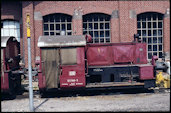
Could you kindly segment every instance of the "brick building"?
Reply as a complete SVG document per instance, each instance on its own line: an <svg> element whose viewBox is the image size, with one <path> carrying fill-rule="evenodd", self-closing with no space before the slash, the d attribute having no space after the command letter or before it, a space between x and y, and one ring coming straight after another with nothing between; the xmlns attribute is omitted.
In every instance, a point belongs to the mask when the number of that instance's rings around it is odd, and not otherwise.
<svg viewBox="0 0 171 113"><path fill-rule="evenodd" d="M80 35L88 33L93 37L93 43L108 43L112 42L116 43L121 42L129 42L133 41L133 35L137 33L139 34L142 41L148 43L147 47L148 59L150 60L152 55L156 55L161 59L164 52L166 55L166 59L170 61L170 0L152 0L146 1L142 0L133 1L129 0L113 1L108 0L92 1L15 1L15 2L3 0L1 2L1 36L9 36L13 35L17 37L20 42L20 51L27 68L28 55L27 48L26 14L30 14L31 30L31 44L32 66L35 67L35 62L36 58L40 56L40 52L37 44L39 36L48 35L52 36L55 35L61 35L61 33L65 33L65 35ZM11 23L13 26L12 28Z"/></svg>

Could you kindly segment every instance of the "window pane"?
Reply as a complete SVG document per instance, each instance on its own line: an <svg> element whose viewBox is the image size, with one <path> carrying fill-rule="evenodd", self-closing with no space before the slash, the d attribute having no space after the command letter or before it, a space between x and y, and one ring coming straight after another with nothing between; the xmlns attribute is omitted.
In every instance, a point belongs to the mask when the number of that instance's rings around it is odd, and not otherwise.
<svg viewBox="0 0 171 113"><path fill-rule="evenodd" d="M67 35L72 35L72 32L67 32Z"/></svg>
<svg viewBox="0 0 171 113"><path fill-rule="evenodd" d="M144 29L142 32L142 36L146 36L146 31Z"/></svg>
<svg viewBox="0 0 171 113"><path fill-rule="evenodd" d="M162 51L162 45L159 45L159 51Z"/></svg>
<svg viewBox="0 0 171 113"><path fill-rule="evenodd" d="M86 19L90 22L92 22L92 18L91 19L90 17Z"/></svg>
<svg viewBox="0 0 171 113"><path fill-rule="evenodd" d="M100 31L100 37L104 37L104 31Z"/></svg>
<svg viewBox="0 0 171 113"><path fill-rule="evenodd" d="M55 20L55 22L60 22L60 18L58 17L56 17Z"/></svg>
<svg viewBox="0 0 171 113"><path fill-rule="evenodd" d="M157 16L156 14L153 14L153 20L156 20Z"/></svg>
<svg viewBox="0 0 171 113"><path fill-rule="evenodd" d="M151 28L151 22L148 22L148 28Z"/></svg>
<svg viewBox="0 0 171 113"><path fill-rule="evenodd" d="M137 21L140 21L141 20L141 16L139 14L137 17Z"/></svg>
<svg viewBox="0 0 171 113"><path fill-rule="evenodd" d="M146 21L146 16L144 15L142 15L142 21Z"/></svg>
<svg viewBox="0 0 171 113"><path fill-rule="evenodd" d="M98 35L98 31L95 31L94 33L95 37L100 37Z"/></svg>
<svg viewBox="0 0 171 113"><path fill-rule="evenodd" d="M48 24L44 24L44 30L48 30Z"/></svg>
<svg viewBox="0 0 171 113"><path fill-rule="evenodd" d="M100 29L104 29L104 24L102 23L100 23Z"/></svg>
<svg viewBox="0 0 171 113"><path fill-rule="evenodd" d="M98 21L98 16L96 14L94 17L94 21Z"/></svg>
<svg viewBox="0 0 171 113"><path fill-rule="evenodd" d="M148 51L152 51L152 46L150 45L148 45Z"/></svg>
<svg viewBox="0 0 171 113"><path fill-rule="evenodd" d="M153 45L153 51L157 51L157 45Z"/></svg>
<svg viewBox="0 0 171 113"><path fill-rule="evenodd" d="M151 36L151 30L148 30L148 36Z"/></svg>
<svg viewBox="0 0 171 113"><path fill-rule="evenodd" d="M110 38L106 38L106 42L110 42Z"/></svg>
<svg viewBox="0 0 171 113"><path fill-rule="evenodd" d="M153 39L153 43L157 43L157 37L154 37Z"/></svg>
<svg viewBox="0 0 171 113"><path fill-rule="evenodd" d="M86 30L87 28L87 23L83 23L83 29Z"/></svg>
<svg viewBox="0 0 171 113"><path fill-rule="evenodd" d="M140 37L141 35L141 30L138 30L138 33Z"/></svg>
<svg viewBox="0 0 171 113"><path fill-rule="evenodd" d="M162 15L158 15L158 20L163 20L163 16Z"/></svg>
<svg viewBox="0 0 171 113"><path fill-rule="evenodd" d="M152 57L152 53L148 53L148 59L151 59Z"/></svg>
<svg viewBox="0 0 171 113"><path fill-rule="evenodd" d="M159 22L158 24L158 28L162 28L162 22Z"/></svg>
<svg viewBox="0 0 171 113"><path fill-rule="evenodd" d="M137 24L137 28L141 28L141 23L139 21Z"/></svg>
<svg viewBox="0 0 171 113"><path fill-rule="evenodd" d="M146 28L146 22L142 22L142 28Z"/></svg>
<svg viewBox="0 0 171 113"><path fill-rule="evenodd" d="M101 15L100 17L100 21L103 21L104 19Z"/></svg>
<svg viewBox="0 0 171 113"><path fill-rule="evenodd" d="M56 35L60 35L60 33L56 33Z"/></svg>
<svg viewBox="0 0 171 113"><path fill-rule="evenodd" d="M105 37L109 37L110 36L109 31L105 31Z"/></svg>
<svg viewBox="0 0 171 113"><path fill-rule="evenodd" d="M61 22L65 22L65 19L62 15L61 20Z"/></svg>
<svg viewBox="0 0 171 113"><path fill-rule="evenodd" d="M92 23L89 23L89 29L94 29L92 27Z"/></svg>
<svg viewBox="0 0 171 113"><path fill-rule="evenodd" d="M159 52L159 58L162 58L162 52Z"/></svg>
<svg viewBox="0 0 171 113"><path fill-rule="evenodd" d="M83 35L87 34L87 31L83 31Z"/></svg>
<svg viewBox="0 0 171 113"><path fill-rule="evenodd" d="M62 24L62 30L66 30L65 25L66 24Z"/></svg>
<svg viewBox="0 0 171 113"><path fill-rule="evenodd" d="M54 24L50 24L50 30L54 30Z"/></svg>
<svg viewBox="0 0 171 113"><path fill-rule="evenodd" d="M104 42L104 38L100 38L100 42Z"/></svg>
<svg viewBox="0 0 171 113"><path fill-rule="evenodd" d="M67 24L67 30L71 30L71 24Z"/></svg>
<svg viewBox="0 0 171 113"><path fill-rule="evenodd" d="M94 29L98 29L98 23L94 23Z"/></svg>
<svg viewBox="0 0 171 113"><path fill-rule="evenodd" d="M105 23L105 29L109 29L109 23Z"/></svg>
<svg viewBox="0 0 171 113"><path fill-rule="evenodd" d="M92 36L90 37L95 37L93 35L93 31L91 31L88 33Z"/></svg>
<svg viewBox="0 0 171 113"><path fill-rule="evenodd" d="M49 35L49 32L44 32L44 35Z"/></svg>
<svg viewBox="0 0 171 113"><path fill-rule="evenodd" d="M72 17L68 16L67 17L67 22L71 22L72 21Z"/></svg>
<svg viewBox="0 0 171 113"><path fill-rule="evenodd" d="M148 43L152 43L151 38L148 38Z"/></svg>
<svg viewBox="0 0 171 113"><path fill-rule="evenodd" d="M110 20L110 16L105 16L105 21L109 21Z"/></svg>
<svg viewBox="0 0 171 113"><path fill-rule="evenodd" d="M159 37L158 39L158 43L162 43L162 37Z"/></svg>
<svg viewBox="0 0 171 113"><path fill-rule="evenodd" d="M95 38L94 40L96 44L97 43L99 42L99 38Z"/></svg>
<svg viewBox="0 0 171 113"><path fill-rule="evenodd" d="M54 17L52 16L50 16L50 22L54 22Z"/></svg>
<svg viewBox="0 0 171 113"><path fill-rule="evenodd" d="M48 17L44 17L43 20L44 22L48 22Z"/></svg>
<svg viewBox="0 0 171 113"><path fill-rule="evenodd" d="M56 30L60 30L60 24L56 24Z"/></svg>
<svg viewBox="0 0 171 113"><path fill-rule="evenodd" d="M162 36L162 30L158 30L158 35L161 36Z"/></svg>
<svg viewBox="0 0 171 113"><path fill-rule="evenodd" d="M153 36L157 36L157 31L155 30L153 30Z"/></svg>
<svg viewBox="0 0 171 113"><path fill-rule="evenodd" d="M154 28L158 27L156 26L156 22L153 22L153 28Z"/></svg>
<svg viewBox="0 0 171 113"><path fill-rule="evenodd" d="M151 19L151 15L149 14L147 14L147 20L150 21Z"/></svg>
<svg viewBox="0 0 171 113"><path fill-rule="evenodd" d="M54 35L54 32L50 32L50 35Z"/></svg>
<svg viewBox="0 0 171 113"><path fill-rule="evenodd" d="M143 37L143 42L146 42L146 38Z"/></svg>

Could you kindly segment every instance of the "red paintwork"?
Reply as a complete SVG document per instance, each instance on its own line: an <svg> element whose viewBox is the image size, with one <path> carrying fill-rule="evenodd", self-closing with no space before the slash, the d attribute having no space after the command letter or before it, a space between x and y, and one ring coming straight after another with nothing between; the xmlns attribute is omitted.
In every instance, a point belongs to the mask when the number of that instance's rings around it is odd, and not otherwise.
<svg viewBox="0 0 171 113"><path fill-rule="evenodd" d="M9 86L8 73L6 71L4 74L4 79L1 75L1 91L3 91L4 92L9 90Z"/></svg>
<svg viewBox="0 0 171 113"><path fill-rule="evenodd" d="M123 45L125 46L121 45L114 45L112 46L113 54L113 59L114 63L122 63L133 62L134 58L134 55L135 45L130 45L132 44L128 45Z"/></svg>
<svg viewBox="0 0 171 113"><path fill-rule="evenodd" d="M140 75L140 80L143 80L154 79L154 76L153 65L149 66L138 66L140 67L139 71Z"/></svg>
<svg viewBox="0 0 171 113"><path fill-rule="evenodd" d="M43 68L41 61L40 59L39 63L39 69L38 76L39 84L38 82L39 88L40 90L46 88L46 84L45 75L44 76L42 72L43 72L42 66ZM41 60L41 49L40 51L40 58Z"/></svg>
<svg viewBox="0 0 171 113"><path fill-rule="evenodd" d="M133 63L136 64L147 64L148 63L147 60L147 53L146 44L144 43L136 43L135 55L135 59Z"/></svg>
<svg viewBox="0 0 171 113"><path fill-rule="evenodd" d="M90 46L88 47L87 52L87 57L88 65L111 65L113 63L112 58L111 48L110 46L106 46L100 45L98 46L90 47Z"/></svg>
<svg viewBox="0 0 171 113"><path fill-rule="evenodd" d="M78 47L77 50L77 65L63 65L61 66L62 70L62 74L60 76L60 87L62 88L77 87L85 87L85 61L84 59L85 55L84 51L84 47Z"/></svg>
<svg viewBox="0 0 171 113"><path fill-rule="evenodd" d="M40 90L45 88L46 86L46 82L45 84L46 79L45 81L45 75L42 74L42 72L39 72L38 75L38 81L39 79L38 85Z"/></svg>
<svg viewBox="0 0 171 113"><path fill-rule="evenodd" d="M145 64L147 63L147 59L146 44L144 43L115 43L111 44L91 44L87 45L86 50L87 48L87 56L88 64L89 66L102 65L109 65L123 63L127 64L128 62L132 62L134 64Z"/></svg>

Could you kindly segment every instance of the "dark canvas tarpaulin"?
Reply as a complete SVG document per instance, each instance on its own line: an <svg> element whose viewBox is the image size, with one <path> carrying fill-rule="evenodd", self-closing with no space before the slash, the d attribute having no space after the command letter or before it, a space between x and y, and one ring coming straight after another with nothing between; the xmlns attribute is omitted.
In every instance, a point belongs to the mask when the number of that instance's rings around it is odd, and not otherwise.
<svg viewBox="0 0 171 113"><path fill-rule="evenodd" d="M44 48L40 50L42 51L41 52L43 64L43 73L45 74L46 80L46 84L47 88L58 88L59 80L59 50L56 48Z"/></svg>

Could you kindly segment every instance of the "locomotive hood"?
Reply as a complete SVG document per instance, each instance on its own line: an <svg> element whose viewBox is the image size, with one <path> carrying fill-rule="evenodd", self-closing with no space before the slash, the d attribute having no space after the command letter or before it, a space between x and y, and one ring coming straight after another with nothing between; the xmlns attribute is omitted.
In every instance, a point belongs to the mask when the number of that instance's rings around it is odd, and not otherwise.
<svg viewBox="0 0 171 113"><path fill-rule="evenodd" d="M77 46L85 46L86 44L85 36L83 35L79 35L75 36L40 36L38 40L38 47L62 47Z"/></svg>

